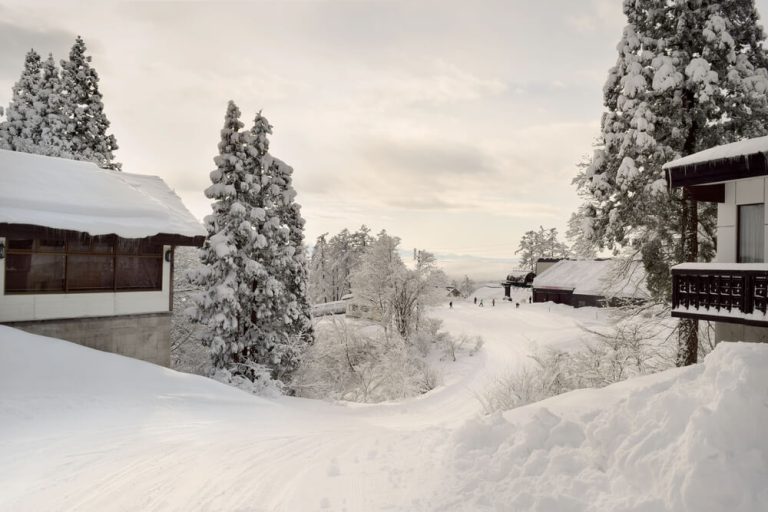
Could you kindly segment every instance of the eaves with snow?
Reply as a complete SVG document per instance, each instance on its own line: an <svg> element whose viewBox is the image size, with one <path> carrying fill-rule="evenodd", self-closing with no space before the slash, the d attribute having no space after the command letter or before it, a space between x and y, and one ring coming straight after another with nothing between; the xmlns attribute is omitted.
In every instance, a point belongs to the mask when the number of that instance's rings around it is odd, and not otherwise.
<svg viewBox="0 0 768 512"><path fill-rule="evenodd" d="M93 236L113 234L125 238L141 238L159 235L171 235L193 238L206 236L206 232L200 222L189 212L180 199L160 177L148 175L133 174L102 169L92 163L4 150L0 150L0 225L10 224L28 225L86 233Z"/></svg>
<svg viewBox="0 0 768 512"><path fill-rule="evenodd" d="M732 180L768 175L768 136L764 136L740 141L711 148L668 162L663 166L668 184L671 188L719 183Z"/></svg>

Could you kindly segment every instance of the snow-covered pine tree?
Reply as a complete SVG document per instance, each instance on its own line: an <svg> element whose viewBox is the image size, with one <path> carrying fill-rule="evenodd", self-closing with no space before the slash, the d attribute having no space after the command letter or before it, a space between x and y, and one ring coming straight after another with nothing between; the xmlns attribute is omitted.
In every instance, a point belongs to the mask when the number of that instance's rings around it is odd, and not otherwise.
<svg viewBox="0 0 768 512"><path fill-rule="evenodd" d="M585 213L586 205L582 205L570 217L568 223L568 229L566 233L566 237L570 243L570 250L573 256L580 259L592 259L597 256L597 252L594 242L586 237L584 225L589 222Z"/></svg>
<svg viewBox="0 0 768 512"><path fill-rule="evenodd" d="M663 0L625 0L623 9L628 21L618 48L618 61L610 71L604 90L605 107L600 144L588 168L575 180L590 199L586 214L590 221L586 234L600 246L615 249L630 247L641 253L649 275L648 288L665 301L670 291L669 266L682 261L709 260L713 254L711 239L699 240L699 233L712 233L715 217L712 205L700 206L684 191L672 197L666 192L661 165L672 159L743 138L764 135L768 129L768 78L766 55L762 45L765 39L753 0L689 0L670 2ZM680 322L679 365L693 364L697 359L697 322L685 319Z"/></svg>
<svg viewBox="0 0 768 512"><path fill-rule="evenodd" d="M63 104L60 71L51 53L42 66L42 78L38 98L38 110L40 117L40 136L35 153L50 156L66 158L72 158L69 141L67 135L67 121L63 114L62 109Z"/></svg>
<svg viewBox="0 0 768 512"><path fill-rule="evenodd" d="M330 272L329 250L327 240L328 232L317 237L312 253L309 266L309 296L312 304L316 304L328 302L332 300L332 291L329 284Z"/></svg>
<svg viewBox="0 0 768 512"><path fill-rule="evenodd" d="M251 283L252 296L249 302L254 330L254 354L259 362L269 367L274 378L285 382L298 366L305 342L292 331L301 315L299 304L295 296L288 292L285 282L288 271L293 266L295 251L290 242L290 227L286 225L281 217L281 209L295 193L284 178L290 175L290 167L269 155L268 135L272 133L272 128L265 117L258 113L255 118L253 126L247 135L247 151L249 158L246 163L249 174L253 176L253 184L247 197L248 205L252 212L252 227L259 236L251 257L265 272Z"/></svg>
<svg viewBox="0 0 768 512"><path fill-rule="evenodd" d="M243 161L247 158L240 119L240 111L231 100L228 106L219 144L219 155L215 158L216 168L210 175L212 184L205 191L206 198L213 199L212 209L213 213L204 219L208 235L199 255L203 268L189 274L190 282L202 289L201 293L192 297L193 307L188 311L192 319L204 325L203 344L209 348L214 366L223 369L252 378L261 372L258 366L250 367L242 354L247 350L250 319L244 305L249 293L247 273L252 274L254 265L249 265L248 251L255 236L248 225L249 213L241 198L246 180L246 171Z"/></svg>
<svg viewBox="0 0 768 512"><path fill-rule="evenodd" d="M107 132L110 125L105 113L101 94L99 90L99 78L97 72L91 65L91 57L86 55L86 47L82 38L78 36L70 52L68 60L61 60L61 83L64 93L62 97L62 114L67 120L67 137L72 155L75 159L92 161L101 167L120 171L120 164L114 161L114 151L118 149L115 137Z"/></svg>
<svg viewBox="0 0 768 512"><path fill-rule="evenodd" d="M41 81L41 57L35 50L30 50L25 57L24 68L20 78L14 85L12 89L12 98L8 107L5 112L6 120L0 124L0 137L3 147L16 151L32 152L40 138L40 116L37 109L38 97Z"/></svg>
<svg viewBox="0 0 768 512"><path fill-rule="evenodd" d="M288 334L303 343L310 343L314 341L314 334L311 316L311 309L308 293L308 264L304 242L304 229L305 221L301 214L301 206L295 201L296 193L292 181L293 168L278 159L273 159L269 171L271 181L277 187L276 191L275 204L282 225L288 229L287 244L285 248L285 255L287 259L283 260L285 265L281 270L282 279L290 304L296 307L296 317L291 317L291 321L288 327Z"/></svg>

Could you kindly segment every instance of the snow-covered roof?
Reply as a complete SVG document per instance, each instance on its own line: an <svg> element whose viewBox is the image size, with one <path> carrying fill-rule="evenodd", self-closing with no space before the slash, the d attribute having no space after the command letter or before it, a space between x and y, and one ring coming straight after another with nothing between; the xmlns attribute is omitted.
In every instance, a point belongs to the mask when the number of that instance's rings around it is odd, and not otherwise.
<svg viewBox="0 0 768 512"><path fill-rule="evenodd" d="M0 150L0 223L37 225L50 228L83 232L93 235L115 234L125 238L140 238L162 234L179 235L187 237L205 236L206 232L202 225L186 208L179 197L157 176L133 174L101 169L92 163Z"/></svg>
<svg viewBox="0 0 768 512"><path fill-rule="evenodd" d="M667 163L662 167L665 169L693 165L716 160L735 159L757 154L768 154L768 136L764 136L718 146L689 155L672 161Z"/></svg>
<svg viewBox="0 0 768 512"><path fill-rule="evenodd" d="M650 295L645 285L645 270L640 262L628 262L620 260L561 260L534 278L533 287L540 289L561 289L572 290L573 294L626 298L649 298Z"/></svg>

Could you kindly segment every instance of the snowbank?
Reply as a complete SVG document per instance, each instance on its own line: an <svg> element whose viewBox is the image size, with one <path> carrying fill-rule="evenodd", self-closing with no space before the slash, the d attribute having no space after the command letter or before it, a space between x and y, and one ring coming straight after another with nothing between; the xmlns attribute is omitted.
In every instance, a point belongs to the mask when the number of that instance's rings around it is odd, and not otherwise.
<svg viewBox="0 0 768 512"><path fill-rule="evenodd" d="M207 232L185 207L179 198L159 177L104 170L91 163L4 150L0 150L0 223L27 224L88 233L92 235L116 234L125 238L143 238L161 233L188 236L204 236Z"/></svg>
<svg viewBox="0 0 768 512"><path fill-rule="evenodd" d="M495 371L526 358L525 340L535 337L550 344L575 340L576 318L587 319L590 311L538 307L535 303L481 308L462 302L441 310L449 329L472 328L487 339L484 350L442 388L403 402L351 407L301 399L263 400L205 378L175 372L147 363L0 326L0 510L26 511L197 510L312 510L503 511L762 512L768 509L768 345L723 343L700 365L627 381L603 389L572 392L529 406L478 420L479 405L471 392Z"/></svg>
<svg viewBox="0 0 768 512"><path fill-rule="evenodd" d="M768 345L722 342L701 365L623 382L600 390L582 390L482 420L471 421L455 433L450 443L455 446L452 461L454 477L447 485L457 491L441 505L447 510L609 511L752 512L768 510L768 434Z"/></svg>

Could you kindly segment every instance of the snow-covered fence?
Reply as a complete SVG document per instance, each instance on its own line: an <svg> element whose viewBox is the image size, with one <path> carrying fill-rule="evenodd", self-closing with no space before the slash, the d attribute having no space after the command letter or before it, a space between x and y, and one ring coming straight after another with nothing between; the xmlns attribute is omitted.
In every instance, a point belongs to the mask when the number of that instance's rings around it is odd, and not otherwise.
<svg viewBox="0 0 768 512"><path fill-rule="evenodd" d="M345 314L347 311L347 307L348 301L344 300L338 300L340 301L335 301L318 304L312 306L312 315L316 317L340 314Z"/></svg>

